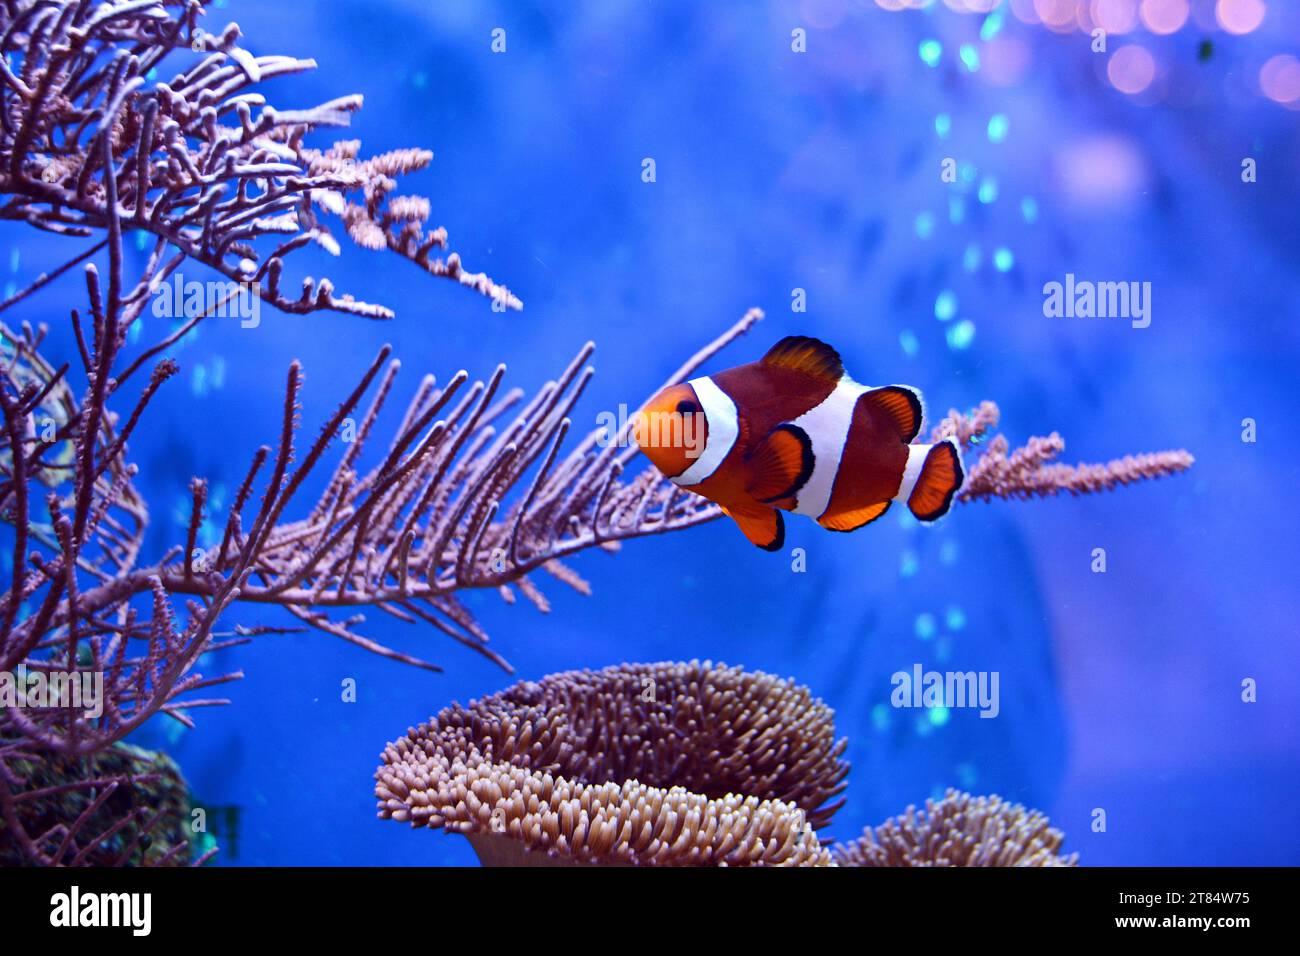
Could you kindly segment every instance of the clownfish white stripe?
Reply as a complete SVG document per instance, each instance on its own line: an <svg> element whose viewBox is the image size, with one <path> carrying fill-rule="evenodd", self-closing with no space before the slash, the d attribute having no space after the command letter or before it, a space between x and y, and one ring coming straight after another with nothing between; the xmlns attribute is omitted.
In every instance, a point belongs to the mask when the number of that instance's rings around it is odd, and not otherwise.
<svg viewBox="0 0 1300 956"><path fill-rule="evenodd" d="M902 476L898 493L892 499L897 502L906 503L915 487L925 463L928 452L935 446L928 444L910 444L908 448L908 459Z"/></svg>
<svg viewBox="0 0 1300 956"><path fill-rule="evenodd" d="M705 480L715 472L733 448L739 433L737 408L733 400L715 384L711 378L706 376L688 381L695 392L707 421L708 431L705 446L698 458L683 472L670 480L680 486L694 485Z"/></svg>
<svg viewBox="0 0 1300 956"><path fill-rule="evenodd" d="M794 513L815 517L821 517L829 505L853 417L854 409L859 397L872 388L859 384L845 374L827 398L792 422L806 433L812 445L814 464L811 476L798 492Z"/></svg>

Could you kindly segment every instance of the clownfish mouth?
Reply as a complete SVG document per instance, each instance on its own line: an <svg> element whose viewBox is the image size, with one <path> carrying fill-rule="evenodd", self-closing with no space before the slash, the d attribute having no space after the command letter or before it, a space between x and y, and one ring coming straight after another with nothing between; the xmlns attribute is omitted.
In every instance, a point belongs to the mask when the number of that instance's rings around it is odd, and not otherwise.
<svg viewBox="0 0 1300 956"><path fill-rule="evenodd" d="M637 446L666 477L677 478L691 469L704 453L708 443L709 418L691 384L684 383L669 388L657 395L636 414L631 433L632 440Z"/></svg>
<svg viewBox="0 0 1300 956"><path fill-rule="evenodd" d="M680 476L699 458L705 447L706 422L702 413L697 410L689 414L654 412L642 412L633 430L632 439L637 446L666 477L673 478Z"/></svg>

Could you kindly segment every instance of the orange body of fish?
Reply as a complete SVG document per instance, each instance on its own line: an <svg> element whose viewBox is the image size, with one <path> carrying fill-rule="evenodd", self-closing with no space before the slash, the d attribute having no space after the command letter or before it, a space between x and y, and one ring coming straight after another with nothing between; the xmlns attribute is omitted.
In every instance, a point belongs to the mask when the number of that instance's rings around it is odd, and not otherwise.
<svg viewBox="0 0 1300 956"><path fill-rule="evenodd" d="M932 522L946 514L965 477L959 447L953 438L934 444L912 444L922 425L923 407L919 391L904 385L873 387L856 383L845 373L837 351L816 339L796 335L779 341L761 360L663 389L643 408L634 433L638 446L664 475L677 484L719 504L752 543L772 551L784 543L783 512L807 515L829 530L851 532L881 517L895 501L903 503L919 521Z"/></svg>

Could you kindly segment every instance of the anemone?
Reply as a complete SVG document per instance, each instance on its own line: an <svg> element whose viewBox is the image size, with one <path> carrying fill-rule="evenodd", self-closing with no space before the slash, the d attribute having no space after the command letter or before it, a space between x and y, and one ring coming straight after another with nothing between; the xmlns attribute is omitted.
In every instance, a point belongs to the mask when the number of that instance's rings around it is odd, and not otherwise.
<svg viewBox="0 0 1300 956"><path fill-rule="evenodd" d="M976 797L950 788L940 801L928 800L923 811L910 806L906 812L874 828L868 827L860 838L834 848L833 857L839 866L884 867L1052 867L1077 865L1077 853L1065 857L1059 852L1065 835L1050 826L1047 817L1022 805L1009 803L996 795Z"/></svg>
<svg viewBox="0 0 1300 956"><path fill-rule="evenodd" d="M630 664L555 674L536 682L526 681L465 706L453 705L385 748L375 787L380 817L466 835L485 863L547 864L555 862L676 866L830 865L831 855L815 836L843 802L829 802L844 790L848 765L840 759L847 741L835 739L831 710L801 685L768 674L709 662Z"/></svg>

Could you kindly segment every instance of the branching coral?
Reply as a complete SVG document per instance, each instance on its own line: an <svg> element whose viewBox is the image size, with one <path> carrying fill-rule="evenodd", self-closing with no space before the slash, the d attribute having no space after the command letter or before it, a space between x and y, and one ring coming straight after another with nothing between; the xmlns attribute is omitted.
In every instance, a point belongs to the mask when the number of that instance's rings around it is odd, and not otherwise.
<svg viewBox="0 0 1300 956"><path fill-rule="evenodd" d="M3 398L7 459L0 505L15 529L13 582L4 597L5 630L0 638L0 670L28 668L104 674L104 713L90 721L74 710L7 709L0 725L0 774L12 788L20 784L4 760L41 750L83 756L109 747L159 712L193 725L187 711L226 701L190 695L241 676L235 673L206 678L191 670L201 654L247 641L256 628L221 636L213 630L220 615L235 601L272 603L286 608L310 625L387 656L431 668L432 664L384 647L354 631L361 618L331 620L329 607L372 605L406 621L425 621L506 666L487 646L487 636L453 595L459 588L516 586L545 605L527 574L538 566L581 590L586 584L560 559L591 546L614 547L622 539L688 527L714 516L696 500L648 473L627 484L617 479L632 452L597 431L561 458L558 453L570 426L567 414L589 376L587 346L563 375L525 403L518 392L498 395L503 368L459 397L463 373L439 390L426 378L380 464L362 476L355 466L397 369L382 353L294 467L300 368L290 367L278 448L260 448L236 496L219 550L207 556L194 547L206 500L206 483L196 479L187 542L153 565L137 567L148 513L132 485L126 439L173 366L161 359L123 427L105 409L110 390L95 387L115 366L131 311L100 296L96 271L87 272L95 330L86 365L88 396L79 403L61 385L66 368L53 372L45 387L16 373L17 368L49 370L37 351L40 332L5 333L14 355ZM323 495L301 520L284 522L281 516L375 380L379 388ZM33 436L33 411L55 393L65 405L66 421L55 436L75 449L70 465L50 457L56 444ZM39 476L66 474L63 485L45 496L48 526L36 519L32 484ZM180 624L171 606L175 597L190 597L188 623ZM253 508L253 490L263 471L268 471L259 507ZM751 314L728 334L741 333L758 316ZM21 619L17 610L29 601L37 610ZM494 423L512 412L516 416L500 431ZM524 490L504 506L505 495L518 485ZM12 794L0 784L0 810ZM27 550L45 538L46 552Z"/></svg>
<svg viewBox="0 0 1300 956"><path fill-rule="evenodd" d="M179 865L189 863L192 839L189 792L176 764L165 755L119 743L85 758L43 754L11 761L10 771L28 781L28 789L16 800L17 838L6 839L10 821L0 817L0 866L63 862L95 866L128 865ZM59 841L51 852L23 845L25 833L49 833Z"/></svg>
<svg viewBox="0 0 1300 956"><path fill-rule="evenodd" d="M1188 469L1194 462L1193 456L1185 450L1171 450L1126 457L1103 464L1066 465L1054 462L1065 446L1064 439L1053 431L1048 437L1031 437L1026 445L1008 454L1009 444L1003 435L995 436L971 467L959 496L960 501L1045 497L1067 492L1073 495L1103 491L1144 480L1166 477ZM998 426L1000 413L996 403L985 401L968 415L953 410L932 429L931 442L954 436L967 451L986 440L987 433Z"/></svg>
<svg viewBox="0 0 1300 956"><path fill-rule="evenodd" d="M875 828L868 827L861 838L833 849L835 861L839 866L902 867L962 866L967 867L1045 867L1074 866L1078 855L1061 856L1059 852L1064 836L1041 813L993 796L979 797L949 789L941 801L927 800L926 809L918 812L915 807Z"/></svg>
<svg viewBox="0 0 1300 956"><path fill-rule="evenodd" d="M303 145L304 136L315 129L346 126L363 99L352 94L306 110L276 110L253 87L270 79L315 69L314 61L282 56L255 56L242 48L237 24L209 34L197 25L205 12L202 0L133 0L96 4L80 0L13 0L0 9L0 195L0 216L68 236L92 236L120 217L123 228L146 231L175 253L150 279L157 284L186 259L204 263L233 280L255 284L262 299L289 313L330 309L379 318L392 317L390 309L336 294L328 280L305 279L296 297L281 286L285 257L314 243L337 255L339 248L325 221L337 216L349 237L364 248L391 250L433 274L454 279L508 307L519 308L519 299L484 275L466 272L458 255L433 256L448 243L445 229L425 230L430 205L423 197L395 195L397 177L426 167L433 155L426 150L399 150L361 161L357 141L343 141L324 151ZM188 61L169 81L154 80L166 62L181 56ZM275 244L264 254L257 244L270 236ZM102 242L67 265L71 266L103 247Z"/></svg>
<svg viewBox="0 0 1300 956"><path fill-rule="evenodd" d="M421 232L429 204L418 197L390 197L396 175L427 163L428 154L412 150L358 162L351 141L320 152L302 143L312 129L341 123L360 102L353 97L306 112L276 112L246 86L312 64L283 58L253 58L237 46L237 27L213 37L195 29L200 3L18 1L0 9L0 215L68 236L104 230L104 240L0 304L1 312L83 262L89 308L70 317L77 351L71 362L55 363L44 356L47 328L0 326L0 515L12 529L12 578L0 598L0 672L101 679L97 712L23 697L0 712L0 811L5 837L27 861L53 864L97 861L129 822L94 830L108 792L139 783L100 774L92 761L159 713L192 727L194 709L227 702L201 693L242 676L237 671L208 678L194 670L201 655L247 641L270 628L215 629L220 616L236 601L280 605L313 627L407 663L437 668L357 634L362 617L331 618L331 608L375 607L402 620L428 623L504 665L454 592L471 587L517 588L544 609L546 600L528 574L539 567L581 591L586 583L561 560L591 546L613 549L625 538L680 529L714 517L715 511L648 471L628 483L618 479L635 452L624 439L596 430L565 452L571 410L590 378L588 343L563 373L526 401L521 390L501 391L504 367L471 386L463 371L440 387L426 377L375 467L360 465L398 368L384 348L307 449L296 448L302 368L289 367L279 441L256 452L228 514L219 548L198 548L209 485L195 478L187 540L150 563L142 555L150 511L136 488L127 443L178 366L165 353L211 312L196 313L171 334L129 357L127 333L155 292L187 260L256 286L262 299L291 313L333 309L374 317L391 314L309 281L297 300L280 293L283 258L312 241L335 247L317 215L320 208L339 214L357 243L398 253L509 305L519 303L501 286L461 271L457 258L430 259L445 234ZM51 821L32 807L52 796L21 769L57 757L73 772L57 792L83 794L96 806L76 819ZM321 496L293 518L289 510L355 413L361 422ZM191 69L145 93L145 78L186 45L207 52ZM124 233L153 234L153 247L134 282L124 274ZM760 317L755 311L681 368L683 377ZM289 237L262 260L253 245L271 232ZM179 843L141 862L183 853ZM85 261L105 253L108 271Z"/></svg>
<svg viewBox="0 0 1300 956"><path fill-rule="evenodd" d="M541 857L587 863L661 865L826 865L831 858L812 832L826 824L841 803L827 804L844 789L848 766L839 759L846 743L835 739L831 711L802 686L762 673L695 661L689 663L635 664L552 675L538 682L525 682L464 707L454 705L385 748L375 787L380 817L468 834L481 852L523 863Z"/></svg>

